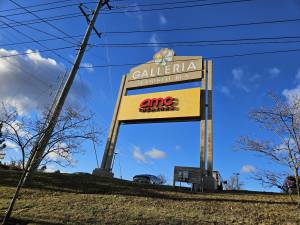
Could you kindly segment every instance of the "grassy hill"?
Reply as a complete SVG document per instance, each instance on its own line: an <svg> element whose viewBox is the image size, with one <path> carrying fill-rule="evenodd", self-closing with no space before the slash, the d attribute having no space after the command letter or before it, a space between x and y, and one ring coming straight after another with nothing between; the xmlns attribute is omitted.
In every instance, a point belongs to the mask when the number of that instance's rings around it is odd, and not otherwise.
<svg viewBox="0 0 300 225"><path fill-rule="evenodd" d="M245 192L239 193L230 192L218 193L208 193L194 194L187 190L175 189L171 187L165 187L149 185L139 185L126 181L99 178L91 175L57 174L36 173L22 191L12 216L25 224L41 224L45 225L66 224L190 224L300 224L300 212L286 195L270 193ZM3 215L14 192L20 173L0 170L0 215Z"/></svg>

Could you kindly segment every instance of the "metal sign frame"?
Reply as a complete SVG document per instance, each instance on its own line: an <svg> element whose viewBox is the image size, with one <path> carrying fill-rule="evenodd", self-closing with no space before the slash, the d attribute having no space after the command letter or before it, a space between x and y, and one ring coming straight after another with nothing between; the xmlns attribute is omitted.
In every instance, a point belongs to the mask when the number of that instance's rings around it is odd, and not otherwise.
<svg viewBox="0 0 300 225"><path fill-rule="evenodd" d="M213 159L212 112L212 60L203 60L202 57L189 56L172 56L173 61L169 59L164 61L163 57L159 57L159 63L166 63L163 66L173 65L173 70L180 71L174 62L189 62L197 60L201 60L201 68L192 67L196 69L192 71L183 71L184 64L182 64L181 71L180 73L172 73L164 74L161 76L157 76L159 82L152 82L153 76L149 77L149 74L154 74L152 64L156 63L156 58L157 53L152 61L146 63L131 69L130 73L126 75L123 75L114 112L111 125L106 144L100 169L98 169L97 174L103 176L113 177L112 166L117 138L120 126L123 123L145 123L183 121L200 121L200 172L202 176L206 175L211 176L213 169ZM176 120L172 119L158 119L126 121L122 121L118 120L118 116L122 100L127 94L128 90L165 85L169 85L177 83L182 83L193 82L196 81L201 81L200 104L200 118L195 118L187 117ZM132 79L133 72L139 70L140 75L139 79ZM143 72L143 67L145 71L151 71L149 72ZM206 167L206 157L207 159L207 170ZM163 49L159 53L167 50ZM145 78L147 74L148 78Z"/></svg>

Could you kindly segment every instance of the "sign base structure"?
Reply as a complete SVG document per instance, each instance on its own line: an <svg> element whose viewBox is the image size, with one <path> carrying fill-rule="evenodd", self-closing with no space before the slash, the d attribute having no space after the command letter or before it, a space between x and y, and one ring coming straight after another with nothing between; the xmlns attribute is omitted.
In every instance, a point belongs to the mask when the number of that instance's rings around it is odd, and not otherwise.
<svg viewBox="0 0 300 225"><path fill-rule="evenodd" d="M113 178L114 176L114 174L110 171L104 170L106 169L99 168L95 168L92 173L92 175L100 176L102 177Z"/></svg>
<svg viewBox="0 0 300 225"><path fill-rule="evenodd" d="M222 181L218 171L213 171L211 175L206 174L202 174L202 172L200 168L192 167L185 167L175 166L174 171L173 182L173 186L175 186L176 182L182 182L192 184L192 190L196 192L212 192L210 191L220 190L222 187Z"/></svg>
<svg viewBox="0 0 300 225"><path fill-rule="evenodd" d="M94 170L93 174L108 177L113 177L112 170L114 160L116 143L119 129L122 124L157 123L187 121L200 121L200 166L197 170L197 179L194 183L200 185L201 189L205 188L213 190L212 180L203 176L212 177L213 172L212 131L212 61L206 60L199 56L176 56L174 51L170 49L164 48L155 54L152 60L131 69L129 73L123 76L114 113L103 156L101 167ZM181 83L195 82L199 82L199 87L176 90L172 90L161 92L154 92L143 94L127 95L128 90L150 88L148 87L164 86Z"/></svg>

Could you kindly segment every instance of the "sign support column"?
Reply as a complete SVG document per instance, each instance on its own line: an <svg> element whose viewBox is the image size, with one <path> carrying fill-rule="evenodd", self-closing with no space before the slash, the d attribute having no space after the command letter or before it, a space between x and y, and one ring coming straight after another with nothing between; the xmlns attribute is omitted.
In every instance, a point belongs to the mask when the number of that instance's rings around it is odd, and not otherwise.
<svg viewBox="0 0 300 225"><path fill-rule="evenodd" d="M116 135L119 129L120 123L117 118L121 102L122 97L126 94L126 89L125 85L126 81L126 77L125 74L122 78L121 85L118 95L116 106L114 112L110 130L108 136L105 149L102 160L101 167L100 171L101 175L112 176L111 168L111 164L114 152L114 148L116 143Z"/></svg>
<svg viewBox="0 0 300 225"><path fill-rule="evenodd" d="M205 174L205 164L206 142L207 137L206 128L206 76L207 78L206 69L206 61L204 61L203 66L203 77L201 87L201 94L200 98L201 103L200 124L200 167L201 181L202 179L202 178Z"/></svg>
<svg viewBox="0 0 300 225"><path fill-rule="evenodd" d="M208 135L208 161L207 168L208 176L212 176L213 168L213 145L212 120L212 61L210 60L208 60L208 119L207 123Z"/></svg>

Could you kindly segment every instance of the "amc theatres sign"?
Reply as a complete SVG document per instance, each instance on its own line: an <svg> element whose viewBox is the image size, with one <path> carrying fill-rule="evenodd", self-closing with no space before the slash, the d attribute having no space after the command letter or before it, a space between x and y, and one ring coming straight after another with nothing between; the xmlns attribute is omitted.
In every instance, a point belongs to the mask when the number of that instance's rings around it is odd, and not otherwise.
<svg viewBox="0 0 300 225"><path fill-rule="evenodd" d="M132 95L124 96L120 104L120 108L118 114L118 121L132 122L144 120L148 120L148 121L160 119L164 119L168 120L172 119L176 120L180 118L200 118L200 98L201 88L191 88L187 89L159 92L155 92L144 94Z"/></svg>
<svg viewBox="0 0 300 225"><path fill-rule="evenodd" d="M143 100L140 104L139 111L142 112L148 112L165 111L176 110L176 107L174 106L175 102L175 98L171 97L172 96L168 96L164 98L148 98Z"/></svg>

